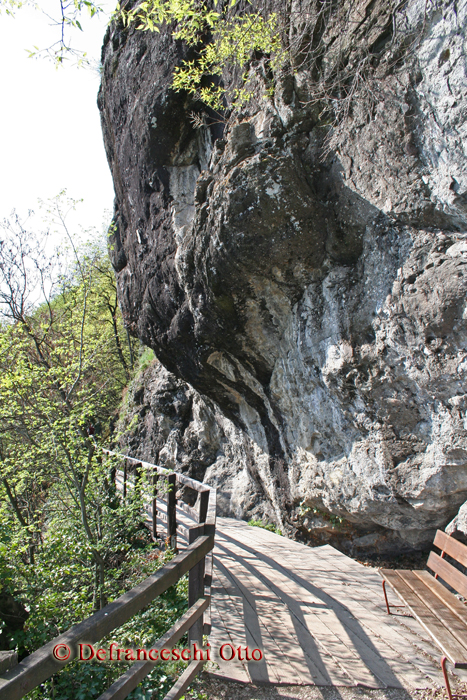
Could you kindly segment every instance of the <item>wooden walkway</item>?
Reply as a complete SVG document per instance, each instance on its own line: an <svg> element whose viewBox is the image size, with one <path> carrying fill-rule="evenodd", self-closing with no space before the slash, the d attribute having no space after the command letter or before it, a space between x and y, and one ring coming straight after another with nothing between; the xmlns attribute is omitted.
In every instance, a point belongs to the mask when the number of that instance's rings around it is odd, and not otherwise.
<svg viewBox="0 0 467 700"><path fill-rule="evenodd" d="M264 662L224 662L217 657L219 668L215 673L224 677L246 682L330 686L362 686L370 688L430 688L442 684L438 649L427 641L417 622L404 614L389 617L386 613L379 574L344 555L329 545L311 548L239 521L219 517L216 536L211 644L215 651L225 642L264 650Z"/></svg>
<svg viewBox="0 0 467 700"><path fill-rule="evenodd" d="M391 616L386 615L380 576L376 570L362 565L328 545L311 548L264 530L230 518L217 518L212 590L211 673L217 677L244 682L298 685L361 687L377 689L402 688L408 690L439 687L443 685L439 664L439 651L428 639L418 622L401 609ZM218 652L224 644L262 650L262 661L222 660ZM189 516L177 509L177 519L188 528L192 523ZM165 519L163 503L157 517L163 530ZM390 590L390 603L396 605L400 603ZM179 538L179 548L183 549L183 538ZM230 648L225 648L225 655L230 656Z"/></svg>
<svg viewBox="0 0 467 700"><path fill-rule="evenodd" d="M389 617L386 613L380 576L376 569L366 567L330 546L309 547L233 518L217 518L212 591L211 667L210 674L226 680L281 685L302 685L360 687L379 689L396 688L408 690L443 687L443 681L439 664L440 654L416 620L402 607ZM233 660L225 662L218 653L224 644L262 650L262 661ZM183 533L194 521L177 507L177 520ZM158 500L158 532L163 531L166 523L165 504ZM390 589L388 593L390 605L401 605ZM186 541L182 534L177 542L182 551ZM152 508L148 504L147 515L152 524ZM466 681L466 672L455 671L462 680ZM224 654L230 656L230 648Z"/></svg>

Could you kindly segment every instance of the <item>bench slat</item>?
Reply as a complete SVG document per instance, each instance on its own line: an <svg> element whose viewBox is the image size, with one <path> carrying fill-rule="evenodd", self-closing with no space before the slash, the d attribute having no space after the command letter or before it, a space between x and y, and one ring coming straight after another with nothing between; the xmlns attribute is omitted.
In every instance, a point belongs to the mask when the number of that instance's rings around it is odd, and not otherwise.
<svg viewBox="0 0 467 700"><path fill-rule="evenodd" d="M437 574L449 585L453 588L460 594L465 597L467 597L467 577L461 572L444 559L439 556L435 552L431 552L427 562L427 567L434 571Z"/></svg>
<svg viewBox="0 0 467 700"><path fill-rule="evenodd" d="M449 631L465 649L465 658L467 661L467 628L456 615L451 612L446 606L440 603L440 599L425 584L422 580L418 578L415 572L406 570L397 570L399 575L409 586L413 591ZM447 595L452 595L445 588Z"/></svg>
<svg viewBox="0 0 467 700"><path fill-rule="evenodd" d="M433 577L428 571L422 570L414 572L433 592L467 627L467 607L448 591L446 587Z"/></svg>
<svg viewBox="0 0 467 700"><path fill-rule="evenodd" d="M433 544L464 566L467 566L467 546L463 544L454 538L448 535L444 531L437 530Z"/></svg>
<svg viewBox="0 0 467 700"><path fill-rule="evenodd" d="M467 668L467 650L457 641L431 611L411 589L395 570L381 569L380 572L383 577L409 609L422 626L427 631L444 653L457 668Z"/></svg>

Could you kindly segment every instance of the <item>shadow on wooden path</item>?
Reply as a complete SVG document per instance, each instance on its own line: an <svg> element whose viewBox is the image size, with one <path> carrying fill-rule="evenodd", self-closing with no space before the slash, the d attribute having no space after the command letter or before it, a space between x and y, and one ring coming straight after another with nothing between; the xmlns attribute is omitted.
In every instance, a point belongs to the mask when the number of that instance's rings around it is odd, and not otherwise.
<svg viewBox="0 0 467 700"><path fill-rule="evenodd" d="M438 650L426 638L418 623L403 610L392 616L386 615L380 577L376 570L362 565L328 545L311 548L260 528L248 526L245 522L223 517L217 519L212 591L211 672L216 677L244 682L303 685L416 689L442 686ZM264 656L260 661L247 660L243 650L247 645L250 653L259 648ZM227 659L240 646L242 659L223 660L219 653L222 645ZM187 528L191 524L189 516L178 510L177 517ZM165 516L162 503L157 517L163 527ZM399 602L394 596L390 602L397 606ZM181 537L179 547L183 550L184 543Z"/></svg>

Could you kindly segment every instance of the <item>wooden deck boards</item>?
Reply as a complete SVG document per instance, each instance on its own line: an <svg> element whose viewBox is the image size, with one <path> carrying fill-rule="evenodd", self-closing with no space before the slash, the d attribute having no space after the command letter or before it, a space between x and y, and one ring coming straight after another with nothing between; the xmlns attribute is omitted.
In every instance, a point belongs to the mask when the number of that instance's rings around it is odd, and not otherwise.
<svg viewBox="0 0 467 700"><path fill-rule="evenodd" d="M329 686L362 686L370 688L431 688L442 684L438 651L405 610L390 616L386 614L380 577L376 570L363 566L330 546L311 548L262 529L248 526L245 522L218 517L214 555L211 648L211 656L217 666L212 668L212 675L243 682ZM262 649L263 661L223 661L218 654L222 644ZM180 522L187 527L193 524L186 512L177 511ZM161 503L160 531L164 530L165 522ZM399 604L397 597L389 590L390 603ZM185 539L181 535L178 545L183 548Z"/></svg>

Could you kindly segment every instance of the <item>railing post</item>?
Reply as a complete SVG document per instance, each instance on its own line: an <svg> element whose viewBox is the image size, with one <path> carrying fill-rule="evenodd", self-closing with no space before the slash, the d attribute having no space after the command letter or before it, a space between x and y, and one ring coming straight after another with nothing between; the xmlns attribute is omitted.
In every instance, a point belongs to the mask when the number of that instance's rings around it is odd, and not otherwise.
<svg viewBox="0 0 467 700"><path fill-rule="evenodd" d="M126 499L127 491L127 461L125 458L124 462L123 475L123 498Z"/></svg>
<svg viewBox="0 0 467 700"><path fill-rule="evenodd" d="M216 518L217 492L216 488L211 487L208 493L208 508L206 517L206 521L204 525L204 535L210 535L215 536ZM206 594L211 598L212 591L213 569L213 551L208 553L205 559L204 582L204 590L203 595ZM211 631L211 606L209 605L203 617L203 633L209 635Z"/></svg>
<svg viewBox="0 0 467 700"><path fill-rule="evenodd" d="M171 548L175 551L177 546L176 535L176 474L174 473L168 475L168 485L169 489L167 497L167 534Z"/></svg>
<svg viewBox="0 0 467 700"><path fill-rule="evenodd" d="M188 601L189 608L201 597L204 595L205 556L202 558L189 572ZM201 617L193 624L188 633L188 645L190 648L195 641L198 645L202 647L204 627L203 618ZM189 544L191 544L200 536L204 535L204 526L201 525L190 528L189 533Z"/></svg>
<svg viewBox="0 0 467 700"><path fill-rule="evenodd" d="M198 521L200 524L205 523L207 515L209 500L209 491L199 492L199 500Z"/></svg>
<svg viewBox="0 0 467 700"><path fill-rule="evenodd" d="M153 487L152 514L152 533L155 540L157 536L157 503L158 485L158 481L159 477L156 470L154 468L153 473L152 481Z"/></svg>

